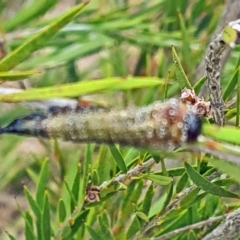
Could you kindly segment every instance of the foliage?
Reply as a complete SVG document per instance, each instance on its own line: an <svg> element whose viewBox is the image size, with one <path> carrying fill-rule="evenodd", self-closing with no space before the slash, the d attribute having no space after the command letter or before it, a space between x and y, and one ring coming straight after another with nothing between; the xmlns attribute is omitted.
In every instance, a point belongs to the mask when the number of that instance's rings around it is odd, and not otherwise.
<svg viewBox="0 0 240 240"><path fill-rule="evenodd" d="M192 86L199 94L204 79L194 81L195 68L203 55L212 32L216 28L223 6L223 1L197 0L162 0L116 1L93 0L89 3L79 3L54 15L50 14L52 9L65 1L32 0L18 6L18 10L11 15L11 1L0 1L3 22L1 28L7 55L0 60L0 76L3 81L11 81L17 85L26 86L26 81L33 87L21 92L7 95L0 93L0 102L10 102L15 108L0 115L2 126L15 117L31 111L24 106L16 107L17 102L51 99L57 97L81 97L85 100L114 107L126 106L130 104L144 105L154 101L178 96L182 88ZM55 140L33 140L35 152L23 144L27 138L3 135L1 139L1 150L0 189L3 195L9 187L24 195L28 203L27 210L19 206L20 217L6 226L9 239L19 239L16 235L16 222L24 223L25 239L97 239L146 239L158 237L173 230L223 214L229 210L238 207L239 190L237 184L240 180L238 172L240 167L236 164L223 161L225 156L220 160L209 153L196 154L180 149L169 155L164 152L153 152L126 147L86 144L63 143ZM229 143L240 146L239 139L230 125L239 126L239 97L233 109L226 109L227 126L218 131L215 127L207 123L203 126L203 134L214 139L215 148L231 153L240 150L227 148L224 144ZM223 97L226 102L239 94L239 49L236 47L226 65L223 74ZM138 176L133 176L119 183L113 179L152 159L157 163ZM179 234L172 239L197 239L212 229L199 228ZM184 162L174 166L167 164L171 156ZM216 168L227 174L225 178L219 178ZM184 197L174 205L178 193L184 193ZM202 142L203 149L211 147L209 142ZM85 201L94 196L96 201ZM3 239L5 233L0 232ZM156 170L161 166L161 171ZM18 182L24 182L23 186Z"/></svg>

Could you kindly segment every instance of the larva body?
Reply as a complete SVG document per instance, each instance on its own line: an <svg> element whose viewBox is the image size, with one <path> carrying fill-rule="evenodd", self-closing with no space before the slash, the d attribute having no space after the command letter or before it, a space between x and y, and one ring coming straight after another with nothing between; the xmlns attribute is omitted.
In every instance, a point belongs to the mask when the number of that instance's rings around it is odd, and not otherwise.
<svg viewBox="0 0 240 240"><path fill-rule="evenodd" d="M175 99L171 99L165 102L154 102L153 104L143 107L137 107L131 106L125 109L119 110L96 109L88 108L79 108L75 109L63 108L54 108L49 111L47 115L35 114L25 117L17 119L8 126L2 129L2 132L39 136L50 138L59 138L67 141L82 142L91 142L111 144L116 143L123 145L156 149L172 149L186 142L194 141L200 133L201 125L199 118L192 113L185 104L180 103Z"/></svg>

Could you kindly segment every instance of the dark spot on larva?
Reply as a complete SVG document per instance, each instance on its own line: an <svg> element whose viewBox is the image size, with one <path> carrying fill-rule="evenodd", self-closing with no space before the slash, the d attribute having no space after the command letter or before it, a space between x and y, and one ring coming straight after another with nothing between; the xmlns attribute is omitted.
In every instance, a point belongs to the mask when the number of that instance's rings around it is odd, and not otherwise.
<svg viewBox="0 0 240 240"><path fill-rule="evenodd" d="M218 42L222 45L223 45L227 44L222 40L221 40Z"/></svg>
<svg viewBox="0 0 240 240"><path fill-rule="evenodd" d="M215 91L217 88L214 84L212 87L211 85L211 90Z"/></svg>
<svg viewBox="0 0 240 240"><path fill-rule="evenodd" d="M211 61L215 64L219 64L220 62L220 58L215 58Z"/></svg>
<svg viewBox="0 0 240 240"><path fill-rule="evenodd" d="M201 122L200 118L195 115L196 114L188 113L190 114L186 114L183 121L184 121L184 128L186 129L187 137L187 141L190 142L195 141L201 132Z"/></svg>
<svg viewBox="0 0 240 240"><path fill-rule="evenodd" d="M208 67L206 69L207 72L212 72L212 68Z"/></svg>

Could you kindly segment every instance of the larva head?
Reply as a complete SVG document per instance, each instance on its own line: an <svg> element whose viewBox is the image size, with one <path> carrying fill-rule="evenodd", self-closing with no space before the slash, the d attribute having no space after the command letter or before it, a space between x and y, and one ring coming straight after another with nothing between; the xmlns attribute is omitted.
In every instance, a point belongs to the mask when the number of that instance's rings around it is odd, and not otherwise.
<svg viewBox="0 0 240 240"><path fill-rule="evenodd" d="M180 102L176 103L174 100L172 104L171 103L165 114L169 119L170 125L172 128L176 128L181 131L182 137L181 136L181 141L188 142L192 142L196 140L199 135L201 131L201 122L200 118L196 115L194 110L191 105L179 103Z"/></svg>
<svg viewBox="0 0 240 240"><path fill-rule="evenodd" d="M184 128L186 132L187 138L187 142L191 142L195 141L201 132L201 121L199 117L197 117L194 113L188 112L190 113L186 113L184 117L183 116Z"/></svg>

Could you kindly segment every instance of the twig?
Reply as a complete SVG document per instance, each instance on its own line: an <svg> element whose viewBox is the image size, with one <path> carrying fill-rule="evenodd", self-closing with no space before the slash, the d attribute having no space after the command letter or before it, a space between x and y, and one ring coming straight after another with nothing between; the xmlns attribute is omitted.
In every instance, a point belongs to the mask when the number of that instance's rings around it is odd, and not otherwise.
<svg viewBox="0 0 240 240"><path fill-rule="evenodd" d="M146 170L152 166L155 162L156 161L152 158L150 158L150 159L143 163L138 165L137 166L130 170L125 174L121 174L116 177L113 179L112 180L103 182L100 186L96 187L99 191L100 190L107 187L108 186L114 183L121 182L122 182L134 176L139 176L140 173Z"/></svg>
<svg viewBox="0 0 240 240"><path fill-rule="evenodd" d="M210 233L203 238L201 239L204 240L231 240L238 239L240 234L240 207L233 212L227 215L226 219L217 227Z"/></svg>
<svg viewBox="0 0 240 240"><path fill-rule="evenodd" d="M158 218L154 218L145 225L141 232L141 236L143 236L147 231L156 226L158 226L158 224L163 218L166 214L167 213L172 210L177 209L182 199L189 193L197 187L194 185L191 186L185 189L176 196L176 197L166 209L162 212ZM210 181L211 181L217 177L221 175L222 174L218 171L214 172L206 178Z"/></svg>
<svg viewBox="0 0 240 240"><path fill-rule="evenodd" d="M213 217L203 221L186 226L172 231L161 236L154 238L150 238L150 240L165 240L170 239L170 238L175 236L186 231L187 231L203 227L204 226L208 225L217 221L223 220L224 216L216 216L218 217Z"/></svg>

